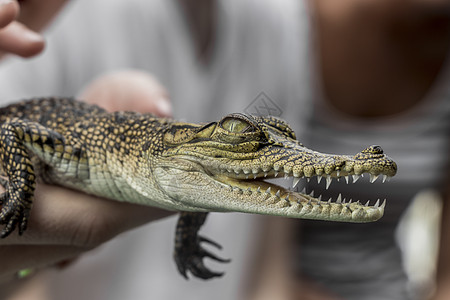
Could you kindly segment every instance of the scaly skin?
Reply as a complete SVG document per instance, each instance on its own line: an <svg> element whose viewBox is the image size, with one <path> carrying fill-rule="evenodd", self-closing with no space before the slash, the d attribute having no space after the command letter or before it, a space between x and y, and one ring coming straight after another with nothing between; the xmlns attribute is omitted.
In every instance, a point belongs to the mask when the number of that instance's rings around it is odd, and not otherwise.
<svg viewBox="0 0 450 300"><path fill-rule="evenodd" d="M225 261L204 250L199 243L203 241L218 245L196 234L206 218L207 211L231 211L323 220L357 222L371 222L382 217L385 204L363 205L358 202L342 203L341 198L328 202L263 181L277 176L294 177L294 187L301 177L325 179L327 187L333 178L344 177L348 182L350 175L355 182L362 173L369 173L373 182L381 175L384 180L396 174L397 166L378 146L370 146L354 156L325 154L310 150L297 141L291 128L282 120L271 117L259 117L241 114L231 114L219 121L206 124L191 124L129 112L108 113L100 108L69 99L55 99L51 98L26 101L0 109L0 158L7 179L6 192L0 198L3 204L0 214L0 222L6 225L0 236L5 237L18 226L19 234L25 230L33 199L36 176L46 182L65 186L103 197L184 212L177 227L175 257L180 272L186 277L187 269L196 276L207 279L221 274L210 271L203 265L202 258L208 256L221 261Z"/></svg>

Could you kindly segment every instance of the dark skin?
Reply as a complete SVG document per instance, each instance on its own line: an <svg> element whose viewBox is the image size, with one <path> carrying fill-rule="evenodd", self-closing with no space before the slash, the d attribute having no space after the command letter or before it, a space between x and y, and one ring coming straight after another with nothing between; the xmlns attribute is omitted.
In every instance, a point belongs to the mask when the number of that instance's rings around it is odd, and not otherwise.
<svg viewBox="0 0 450 300"><path fill-rule="evenodd" d="M448 52L450 41L450 14L448 1L393 1L389 0L373 1L345 0L343 1L309 0L314 13L313 17L315 38L323 85L329 102L344 113L358 117L371 118L398 114L407 110L421 102L438 75Z"/></svg>

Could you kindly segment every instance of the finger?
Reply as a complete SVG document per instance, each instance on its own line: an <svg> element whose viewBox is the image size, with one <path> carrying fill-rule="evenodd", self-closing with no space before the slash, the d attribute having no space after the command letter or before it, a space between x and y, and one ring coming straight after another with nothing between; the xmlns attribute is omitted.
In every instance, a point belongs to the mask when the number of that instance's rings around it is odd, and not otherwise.
<svg viewBox="0 0 450 300"><path fill-rule="evenodd" d="M0 28L2 28L6 26L16 19L19 13L19 6L17 2L16 1L6 0L1 0L0 3Z"/></svg>
<svg viewBox="0 0 450 300"><path fill-rule="evenodd" d="M0 246L0 257L7 258L1 260L0 277L0 281L3 281L16 275L19 270L31 268L32 269L36 269L56 264L60 261L75 257L86 251L86 249L70 246L59 246L49 245L39 246L22 245L18 246Z"/></svg>
<svg viewBox="0 0 450 300"><path fill-rule="evenodd" d="M131 110L147 113L151 113L164 117L171 116L172 110L167 91L164 87L155 77L148 73L135 70L123 70L104 75L98 78L85 88L79 97L89 103L96 104L105 108L110 111Z"/></svg>
<svg viewBox="0 0 450 300"><path fill-rule="evenodd" d="M20 14L17 19L20 23L24 24L29 28L37 32L42 30L47 27L54 18L65 5L71 1L67 0L25 0L21 1L19 0L20 6Z"/></svg>
<svg viewBox="0 0 450 300"><path fill-rule="evenodd" d="M44 49L45 43L44 38L36 32L32 31L23 25L15 21L0 31L0 50L4 53L10 53L18 55L24 57L30 57L35 55L39 53Z"/></svg>
<svg viewBox="0 0 450 300"><path fill-rule="evenodd" d="M161 209L104 199L59 187L42 185L38 185L36 191L36 197L27 229L21 237L15 232L5 239L0 240L0 245L20 245L24 244L43 245L53 244L58 245L67 245L85 248L93 248L110 239L120 233L151 221L165 217L173 213Z"/></svg>

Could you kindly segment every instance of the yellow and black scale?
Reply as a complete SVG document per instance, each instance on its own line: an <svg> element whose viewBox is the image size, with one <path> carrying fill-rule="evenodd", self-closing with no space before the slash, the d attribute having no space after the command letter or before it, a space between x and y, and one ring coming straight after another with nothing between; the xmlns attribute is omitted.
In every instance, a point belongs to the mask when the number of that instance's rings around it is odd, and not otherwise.
<svg viewBox="0 0 450 300"><path fill-rule="evenodd" d="M0 224L6 225L0 234L0 238L5 238L17 228L20 235L26 230L32 204L37 179L46 183L63 185L104 197L121 201L147 204L148 200L130 188L119 174L126 172L133 174L143 160L151 160L152 156L163 151L164 144L162 140L165 132L171 128L172 120L134 112L108 112L98 106L92 105L70 98L36 98L15 103L0 109L0 152L1 172L0 183L6 190L0 197ZM202 264L202 258L207 256L222 262L228 261L214 255L200 246L200 242L208 242L219 247L219 245L196 234L205 220L207 213L182 212L177 225L174 256L181 274L186 277L186 269L190 269L197 277L208 279L223 274L210 271Z"/></svg>
<svg viewBox="0 0 450 300"><path fill-rule="evenodd" d="M109 177L113 176L107 166L108 159L114 159L119 169L125 164L134 164L142 154L142 150L158 151L161 144L157 137L162 136L154 133L166 129L167 120L132 112L123 112L109 113L97 106L90 105L73 99L59 98L39 98L16 103L0 109L0 158L4 175L9 179L0 181L5 184L6 192L1 196L2 208L0 215L0 222L6 225L1 234L2 238L6 237L18 226L20 235L26 229L37 177L47 183L62 184L66 186L83 186L84 191L116 199L123 198L122 191Z"/></svg>

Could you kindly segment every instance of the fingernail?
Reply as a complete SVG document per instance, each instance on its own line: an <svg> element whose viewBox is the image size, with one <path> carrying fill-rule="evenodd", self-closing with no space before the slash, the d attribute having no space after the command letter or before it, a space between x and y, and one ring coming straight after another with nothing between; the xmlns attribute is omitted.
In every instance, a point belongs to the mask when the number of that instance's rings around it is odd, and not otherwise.
<svg viewBox="0 0 450 300"><path fill-rule="evenodd" d="M171 116L172 114L172 106L170 102L167 98L163 97L156 102L156 106L159 113L164 116Z"/></svg>
<svg viewBox="0 0 450 300"><path fill-rule="evenodd" d="M42 35L36 32L29 30L26 31L22 33L22 35L23 38L29 41L38 42L43 42L44 40L44 39Z"/></svg>

